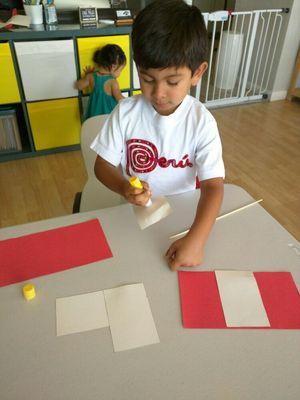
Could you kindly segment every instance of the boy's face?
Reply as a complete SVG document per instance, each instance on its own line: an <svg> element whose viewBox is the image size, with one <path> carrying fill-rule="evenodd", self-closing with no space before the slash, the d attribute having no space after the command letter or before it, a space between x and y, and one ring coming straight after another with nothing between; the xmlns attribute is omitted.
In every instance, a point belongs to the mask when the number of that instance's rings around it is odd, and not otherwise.
<svg viewBox="0 0 300 400"><path fill-rule="evenodd" d="M153 68L146 69L140 68L138 70L142 93L153 106L158 113L162 115L171 115L181 103L187 94L189 93L190 87L196 85L207 68L207 63L203 62L192 76L191 70L187 67L168 67L163 69Z"/></svg>

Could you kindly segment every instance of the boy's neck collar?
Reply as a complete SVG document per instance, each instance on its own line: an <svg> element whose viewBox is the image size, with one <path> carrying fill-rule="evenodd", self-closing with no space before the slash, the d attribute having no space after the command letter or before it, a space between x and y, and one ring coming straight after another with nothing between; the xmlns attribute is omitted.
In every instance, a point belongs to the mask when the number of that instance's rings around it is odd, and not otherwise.
<svg viewBox="0 0 300 400"><path fill-rule="evenodd" d="M152 103L145 99L149 105L155 113L157 117L164 119L171 119L175 116L176 118L176 114L178 114L177 110L184 108L187 101L188 101L189 95L187 94L182 101L176 108L173 112L167 115L161 114L158 112L157 112L155 108L152 104Z"/></svg>
<svg viewBox="0 0 300 400"><path fill-rule="evenodd" d="M186 113L190 107L191 103L191 97L187 94L183 100L174 112L166 116L158 113L149 101L145 98L143 98L145 105L149 111L154 125L162 129L168 129L173 126L176 126L184 118Z"/></svg>

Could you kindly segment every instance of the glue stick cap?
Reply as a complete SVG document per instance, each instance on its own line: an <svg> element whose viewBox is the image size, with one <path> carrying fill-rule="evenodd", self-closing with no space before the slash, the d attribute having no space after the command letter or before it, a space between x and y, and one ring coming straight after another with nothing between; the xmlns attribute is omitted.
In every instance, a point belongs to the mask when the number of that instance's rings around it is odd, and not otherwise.
<svg viewBox="0 0 300 400"><path fill-rule="evenodd" d="M34 298L35 298L36 295L35 290L35 286L32 284L25 284L27 285L23 286L23 294L26 300L30 300Z"/></svg>
<svg viewBox="0 0 300 400"><path fill-rule="evenodd" d="M136 176L132 176L134 177L130 177L129 181L131 185L132 186L139 189L143 189L143 187L138 177Z"/></svg>

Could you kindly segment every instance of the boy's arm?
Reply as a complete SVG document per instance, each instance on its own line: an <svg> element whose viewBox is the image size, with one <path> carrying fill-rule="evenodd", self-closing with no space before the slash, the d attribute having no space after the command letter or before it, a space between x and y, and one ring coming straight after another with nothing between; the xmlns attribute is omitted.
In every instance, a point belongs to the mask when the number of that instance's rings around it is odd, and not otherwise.
<svg viewBox="0 0 300 400"><path fill-rule="evenodd" d="M125 179L120 170L102 158L98 155L95 162L94 171L96 176L100 182L111 190L126 198L125 199L132 204L144 206L148 201L151 196L151 192L147 183L142 181L143 189L139 189L133 188L130 184L127 179Z"/></svg>
<svg viewBox="0 0 300 400"><path fill-rule="evenodd" d="M201 195L198 203L196 215L193 223L187 235L184 237L176 241L171 245L166 254L169 266L172 270L176 270L179 267L184 267L195 266L201 264L203 257L205 244L217 216L222 202L224 187L223 178L215 178L201 181Z"/></svg>
<svg viewBox="0 0 300 400"><path fill-rule="evenodd" d="M119 85L116 79L112 79L114 80L111 80L111 92L113 97L118 101L119 101L125 98L124 97L121 92L119 86Z"/></svg>

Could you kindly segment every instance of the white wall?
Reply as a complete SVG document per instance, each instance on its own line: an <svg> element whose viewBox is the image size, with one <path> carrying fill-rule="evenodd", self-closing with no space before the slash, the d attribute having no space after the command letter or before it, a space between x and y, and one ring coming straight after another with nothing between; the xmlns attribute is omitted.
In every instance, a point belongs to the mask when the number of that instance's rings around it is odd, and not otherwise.
<svg viewBox="0 0 300 400"><path fill-rule="evenodd" d="M277 100L281 99L286 98L287 91L289 87L295 63L300 41L300 0L294 0L294 2L290 12L291 12L290 18L282 51L280 59L274 82L271 100Z"/></svg>
<svg viewBox="0 0 300 400"><path fill-rule="evenodd" d="M72 10L78 9L78 6L92 6L100 8L105 8L110 7L109 0L55 0L55 5L57 9L74 9Z"/></svg>

